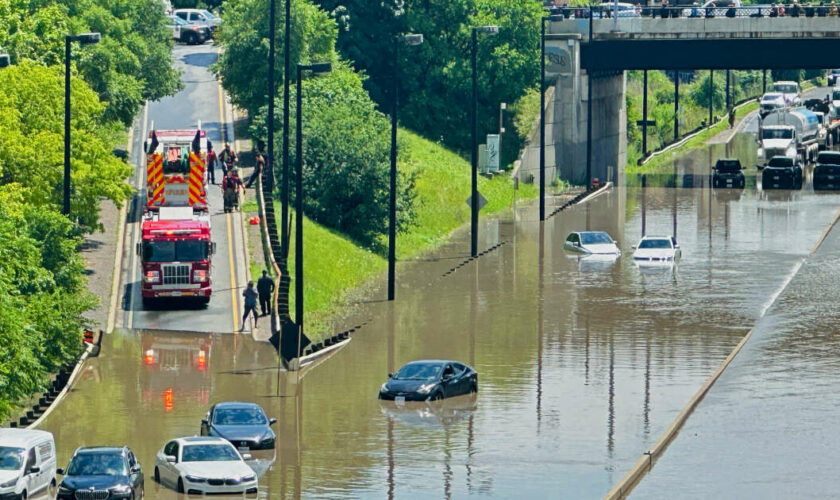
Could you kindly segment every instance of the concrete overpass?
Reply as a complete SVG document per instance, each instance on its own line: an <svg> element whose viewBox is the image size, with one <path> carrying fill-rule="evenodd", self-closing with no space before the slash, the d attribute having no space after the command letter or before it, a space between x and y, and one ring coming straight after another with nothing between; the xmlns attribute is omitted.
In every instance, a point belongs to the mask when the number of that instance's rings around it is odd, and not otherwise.
<svg viewBox="0 0 840 500"><path fill-rule="evenodd" d="M620 17L606 19L571 19L548 23L546 34L546 73L549 85L554 87L554 99L547 105L547 144L553 145L553 153L561 177L576 183L587 183L587 119L591 114L591 177L618 182L626 162L626 70L769 69L812 69L840 67L840 17L645 18Z"/></svg>

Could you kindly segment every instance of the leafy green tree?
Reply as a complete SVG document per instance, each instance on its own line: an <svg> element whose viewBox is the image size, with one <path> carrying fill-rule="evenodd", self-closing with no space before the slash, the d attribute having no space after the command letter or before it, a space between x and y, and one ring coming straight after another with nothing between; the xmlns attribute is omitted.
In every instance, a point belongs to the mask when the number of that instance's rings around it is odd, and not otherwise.
<svg viewBox="0 0 840 500"><path fill-rule="evenodd" d="M228 0L225 4L225 21L217 36L224 49L215 68L233 103L253 113L267 103L267 62L269 49L268 36L268 0ZM292 44L290 58L293 70L299 61L336 61L334 46L337 32L335 21L307 0L294 0L292 7ZM282 89L284 62L283 57L284 51L283 11L278 1L276 38L275 79L278 89ZM294 73L290 78L297 78Z"/></svg>
<svg viewBox="0 0 840 500"><path fill-rule="evenodd" d="M59 67L48 68L26 61L0 71L0 130L4 131L0 145L0 184L18 184L23 202L38 206L57 208L61 206L63 193L63 74ZM85 230L92 231L99 226L99 200L104 197L118 203L130 196L131 188L123 181L131 174L131 167L112 155L107 139L113 131L101 120L106 108L98 99L96 94L79 77L71 80L71 97L73 104L71 127L72 144L71 171L71 216Z"/></svg>
<svg viewBox="0 0 840 500"><path fill-rule="evenodd" d="M708 109L710 102L710 98L714 108L721 109L725 106L725 72L717 72L714 76L711 87L708 72L704 76L698 79L691 91L690 96L698 106Z"/></svg>
<svg viewBox="0 0 840 500"><path fill-rule="evenodd" d="M345 64L340 64L328 75L307 79L304 84L303 107L304 185L304 209L307 216L329 227L336 229L369 246L375 246L377 237L387 228L389 200L390 152L390 127L388 119L376 109L363 87L362 78ZM398 180L398 228L403 230L412 219L415 195L413 176L402 174ZM253 132L256 137L265 137L265 107L254 123ZM293 105L291 117L294 123L297 111ZM279 144L282 136L278 133L274 141ZM282 121L278 121L276 130L282 130Z"/></svg>

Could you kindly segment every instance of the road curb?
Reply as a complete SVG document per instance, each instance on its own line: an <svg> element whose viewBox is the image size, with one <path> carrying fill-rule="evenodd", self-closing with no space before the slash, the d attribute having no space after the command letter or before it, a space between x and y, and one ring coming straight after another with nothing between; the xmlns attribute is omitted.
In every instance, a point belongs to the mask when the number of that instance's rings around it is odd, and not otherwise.
<svg viewBox="0 0 840 500"><path fill-rule="evenodd" d="M670 443L677 435L689 417L725 370L749 340L754 331L753 326L724 360L718 368L706 381L660 437L650 450L645 453L625 475L605 496L604 500L619 500L625 498L653 467L655 462L667 448ZM824 230L814 247L809 253L798 265L795 271L773 299L767 306L768 310L779 296L789 284L798 272L805 260L817 251L840 219L840 208L838 208L832 221Z"/></svg>

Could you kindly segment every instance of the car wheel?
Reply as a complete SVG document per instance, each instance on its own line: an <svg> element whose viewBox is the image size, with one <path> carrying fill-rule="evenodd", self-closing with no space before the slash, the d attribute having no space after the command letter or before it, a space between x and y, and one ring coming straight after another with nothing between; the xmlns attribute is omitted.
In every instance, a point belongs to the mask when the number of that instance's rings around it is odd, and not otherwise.
<svg viewBox="0 0 840 500"><path fill-rule="evenodd" d="M19 498L22 500L26 500L28 497L27 491L25 490L24 489L21 493Z"/></svg>
<svg viewBox="0 0 840 500"><path fill-rule="evenodd" d="M180 493L184 493L184 486L183 481L180 477L178 480L177 487L177 492Z"/></svg>
<svg viewBox="0 0 840 500"><path fill-rule="evenodd" d="M47 491L48 493L48 497L51 498L55 498L57 494L57 485L55 479L53 479L50 484Z"/></svg>
<svg viewBox="0 0 840 500"><path fill-rule="evenodd" d="M443 399L443 395L442 391L438 391L428 398L432 401L439 401Z"/></svg>
<svg viewBox="0 0 840 500"><path fill-rule="evenodd" d="M140 499L143 500L145 499L145 488L143 485L140 490Z"/></svg>
<svg viewBox="0 0 840 500"><path fill-rule="evenodd" d="M156 466L155 468L154 471L154 481L159 484L161 483L161 480L159 470Z"/></svg>
<svg viewBox="0 0 840 500"><path fill-rule="evenodd" d="M473 381L472 385L471 383L470 392L473 393L477 393L478 391L478 383L477 381Z"/></svg>

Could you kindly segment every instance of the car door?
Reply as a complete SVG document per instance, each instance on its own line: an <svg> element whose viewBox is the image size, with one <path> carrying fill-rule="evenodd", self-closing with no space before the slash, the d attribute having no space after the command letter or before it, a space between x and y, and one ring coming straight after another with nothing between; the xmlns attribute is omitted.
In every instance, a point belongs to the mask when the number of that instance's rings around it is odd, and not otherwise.
<svg viewBox="0 0 840 500"><path fill-rule="evenodd" d="M580 238L578 233L571 233L568 237L565 245L567 249L577 252L581 252L580 243Z"/></svg>
<svg viewBox="0 0 840 500"><path fill-rule="evenodd" d="M215 408L214 404L209 410L206 415L204 420L202 421L200 433L203 436L210 436L210 425L213 421L213 419Z"/></svg>
<svg viewBox="0 0 840 500"><path fill-rule="evenodd" d="M160 471L162 478L165 474L166 480L171 484L176 484L179 474L176 466L178 462L179 454L179 444L175 441L168 443L164 449L164 458L163 470ZM176 457L176 462L172 463L165 459L168 456L172 456Z"/></svg>
<svg viewBox="0 0 840 500"><path fill-rule="evenodd" d="M461 395L469 393L469 386L470 382L467 376L467 371L465 366L459 363L454 363L455 377L456 382L457 380L457 395Z"/></svg>
<svg viewBox="0 0 840 500"><path fill-rule="evenodd" d="M457 394L457 379L455 376L455 372L454 368L451 363L447 363L441 377L441 383L443 392L445 397L449 397L453 395Z"/></svg>
<svg viewBox="0 0 840 500"><path fill-rule="evenodd" d="M141 467L135 456L130 449L127 456L130 476L131 485L136 497L140 495L140 489L143 484L143 476Z"/></svg>
<svg viewBox="0 0 840 500"><path fill-rule="evenodd" d="M37 460L35 446L28 449L26 461L24 469L24 474L27 491L31 494L37 491L41 488L40 480L41 474L32 470L33 467L37 468Z"/></svg>

